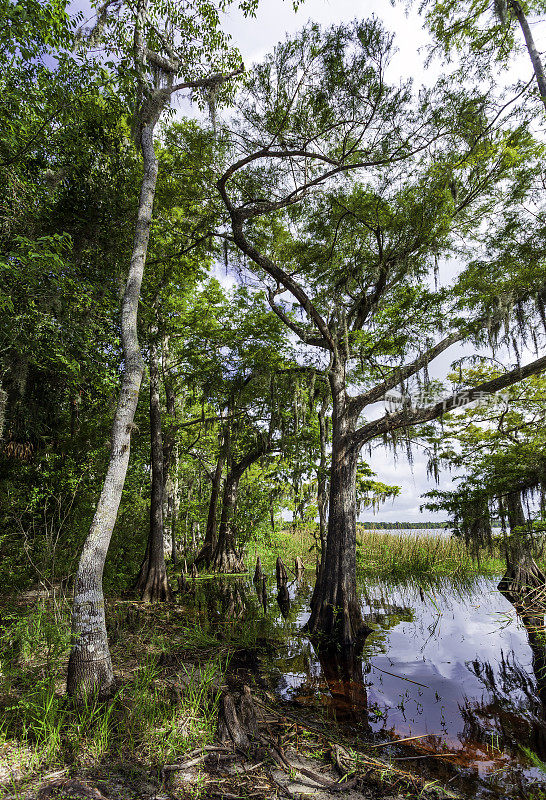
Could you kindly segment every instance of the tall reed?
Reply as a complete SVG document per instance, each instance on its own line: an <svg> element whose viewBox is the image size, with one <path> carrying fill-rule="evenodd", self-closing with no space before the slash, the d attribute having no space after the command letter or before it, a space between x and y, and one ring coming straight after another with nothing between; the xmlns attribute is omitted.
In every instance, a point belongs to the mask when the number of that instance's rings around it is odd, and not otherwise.
<svg viewBox="0 0 546 800"><path fill-rule="evenodd" d="M363 574L381 577L413 577L435 574L452 575L458 577L467 576L478 573L497 574L503 570L503 561L497 549L482 556L479 564L461 540L447 535L422 534L418 533L396 534L376 530L370 531L360 529L357 536L357 557L358 569Z"/></svg>

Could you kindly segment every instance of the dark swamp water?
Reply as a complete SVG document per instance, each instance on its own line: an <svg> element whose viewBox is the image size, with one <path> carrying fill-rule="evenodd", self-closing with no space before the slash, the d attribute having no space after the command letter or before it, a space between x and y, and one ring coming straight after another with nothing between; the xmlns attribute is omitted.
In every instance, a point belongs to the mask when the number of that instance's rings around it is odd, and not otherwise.
<svg viewBox="0 0 546 800"><path fill-rule="evenodd" d="M373 629L359 658L320 653L300 631L307 620L312 584L306 579L291 582L279 598L274 580L269 578L265 598L264 623L275 628L274 647L260 663L270 690L296 711L335 720L350 737L382 742L420 736L408 744L377 750L377 756L396 758L399 766L417 770L468 797L533 799L546 798L546 774L533 764L525 748L546 761L546 647L541 620L522 620L496 588L499 579L481 578L463 585L444 578L430 586L365 583L361 587L362 614ZM238 586L230 579L231 591L217 609L224 619L243 614L263 602L262 589L247 582Z"/></svg>

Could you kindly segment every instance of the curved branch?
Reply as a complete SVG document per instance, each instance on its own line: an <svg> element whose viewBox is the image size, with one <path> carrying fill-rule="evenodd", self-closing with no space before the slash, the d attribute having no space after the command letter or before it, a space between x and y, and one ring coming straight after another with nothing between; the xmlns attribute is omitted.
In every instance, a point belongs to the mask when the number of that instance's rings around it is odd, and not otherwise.
<svg viewBox="0 0 546 800"><path fill-rule="evenodd" d="M430 363L451 346L464 338L461 333L455 333L445 338L439 342L412 362L399 369L395 369L392 375L365 393L349 399L350 413L357 415L367 406L382 399L386 392L394 388L402 381L414 375Z"/></svg>
<svg viewBox="0 0 546 800"><path fill-rule="evenodd" d="M268 301L270 306L273 311L289 329L295 333L303 343L328 349L328 344L325 339L320 339L316 337L311 337L307 335L303 329L294 322L288 316L274 301L275 294L268 286Z"/></svg>
<svg viewBox="0 0 546 800"><path fill-rule="evenodd" d="M433 405L412 412L406 409L392 415L388 413L381 418L368 423L355 431L351 438L353 445L359 446L376 437L404 427L409 427L436 419L448 412L463 406L477 399L481 399L484 394L490 394L512 385L526 378L546 370L546 355L522 367L518 367L501 376L482 383L472 388L456 392L450 397L440 401Z"/></svg>

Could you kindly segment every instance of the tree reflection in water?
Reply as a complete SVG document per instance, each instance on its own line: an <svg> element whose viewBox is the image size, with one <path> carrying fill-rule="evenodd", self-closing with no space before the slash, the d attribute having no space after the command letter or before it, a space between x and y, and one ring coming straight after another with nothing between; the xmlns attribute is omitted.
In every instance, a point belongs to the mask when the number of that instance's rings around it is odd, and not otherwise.
<svg viewBox="0 0 546 800"><path fill-rule="evenodd" d="M363 664L361 656L361 650L354 647L339 649L311 640L319 661L323 676L332 697L331 708L337 721L342 722L355 722L369 730L367 692L363 674Z"/></svg>
<svg viewBox="0 0 546 800"><path fill-rule="evenodd" d="M538 613L534 610L515 607L519 618L525 629L532 656L532 676L527 667L518 663L513 655L501 653L496 673L489 663L476 659L468 665L490 695L488 701L469 701L460 709L464 722L463 741L480 743L485 747L491 747L492 737L499 736L496 746L521 756L521 746L527 747L542 759L546 760L546 637L544 611ZM521 724L525 718L527 725Z"/></svg>
<svg viewBox="0 0 546 800"><path fill-rule="evenodd" d="M281 584L278 591L277 600L282 616L286 619L289 615L291 604L288 588L286 584Z"/></svg>
<svg viewBox="0 0 546 800"><path fill-rule="evenodd" d="M254 580L254 585L260 606L263 608L264 613L268 612L267 611L267 603L268 599L267 594L267 585L266 576L262 574L262 577Z"/></svg>
<svg viewBox="0 0 546 800"><path fill-rule="evenodd" d="M229 578L231 579L220 579L208 582L207 591L205 597L211 621L221 621L240 619L245 615L245 612L249 604L246 584L244 580Z"/></svg>

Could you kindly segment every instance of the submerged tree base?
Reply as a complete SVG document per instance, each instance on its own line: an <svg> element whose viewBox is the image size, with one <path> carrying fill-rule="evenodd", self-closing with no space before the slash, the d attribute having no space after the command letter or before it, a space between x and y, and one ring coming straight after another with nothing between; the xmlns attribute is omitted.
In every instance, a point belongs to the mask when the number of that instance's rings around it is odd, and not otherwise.
<svg viewBox="0 0 546 800"><path fill-rule="evenodd" d="M214 555L214 547L212 543L208 542L204 542L203 546L195 558L193 563L199 568L207 568L209 567Z"/></svg>
<svg viewBox="0 0 546 800"><path fill-rule="evenodd" d="M320 603L313 602L311 616L302 631L320 643L321 648L328 645L333 647L354 648L357 652L363 645L366 638L373 630L363 620L359 605L355 603L333 604L324 601Z"/></svg>
<svg viewBox="0 0 546 800"><path fill-rule="evenodd" d="M217 548L210 564L211 571L221 573L241 573L246 571L246 568L243 556L230 546L226 548Z"/></svg>

